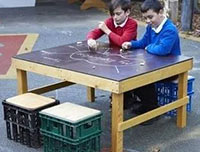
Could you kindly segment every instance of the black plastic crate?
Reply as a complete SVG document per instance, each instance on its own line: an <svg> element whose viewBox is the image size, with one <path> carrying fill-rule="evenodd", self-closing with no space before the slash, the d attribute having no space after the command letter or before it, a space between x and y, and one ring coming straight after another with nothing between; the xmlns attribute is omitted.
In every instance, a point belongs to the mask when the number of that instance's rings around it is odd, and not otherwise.
<svg viewBox="0 0 200 152"><path fill-rule="evenodd" d="M40 124L39 111L53 106L59 104L59 101L54 99L49 98L34 94L30 93L26 93L28 94L23 94L18 96L7 99L2 102L4 111L4 119L6 122L7 135L8 139L10 139L25 145L36 148L41 146L40 128ZM24 101L24 97L26 99L25 100L30 99L29 101ZM37 100L38 102L40 104L37 104ZM22 99L23 101L22 103L21 101Z"/></svg>
<svg viewBox="0 0 200 152"><path fill-rule="evenodd" d="M24 145L26 145L30 147L37 148L39 148L42 144L42 140L39 130L39 128L33 129L31 129L25 128L17 124L9 122L10 121L6 121L7 137L7 138L16 142L18 142Z"/></svg>
<svg viewBox="0 0 200 152"><path fill-rule="evenodd" d="M7 103L5 99L2 103L3 104L4 112L4 120L11 122L16 123L20 125L25 128L33 129L38 128L40 127L40 123L39 112L40 111L42 110L53 106L59 104L59 101L57 100L55 100L55 102L44 106L37 109L31 110L24 109L20 107Z"/></svg>

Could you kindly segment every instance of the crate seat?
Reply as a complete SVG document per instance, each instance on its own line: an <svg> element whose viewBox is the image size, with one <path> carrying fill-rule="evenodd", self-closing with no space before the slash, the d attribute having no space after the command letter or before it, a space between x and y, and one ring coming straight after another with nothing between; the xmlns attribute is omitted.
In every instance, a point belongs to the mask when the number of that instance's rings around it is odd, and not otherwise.
<svg viewBox="0 0 200 152"><path fill-rule="evenodd" d="M7 99L2 102L4 111L4 120L6 121L7 137L7 138L28 146L30 147L37 148L41 146L40 123L39 115L39 111L46 108L59 104L59 101L58 101L54 99L35 94L31 93L27 93L16 96Z"/></svg>
<svg viewBox="0 0 200 152"><path fill-rule="evenodd" d="M96 152L100 151L100 143L101 125L101 121L102 113L98 110L82 106L68 102L49 108L45 109L40 112L41 126L41 130L40 128L41 133L44 137L45 142L44 145L44 152L56 152L56 149L65 152L82 152L81 149L85 149L84 152ZM51 145L52 142L57 142L61 146L53 145L50 147L47 145Z"/></svg>

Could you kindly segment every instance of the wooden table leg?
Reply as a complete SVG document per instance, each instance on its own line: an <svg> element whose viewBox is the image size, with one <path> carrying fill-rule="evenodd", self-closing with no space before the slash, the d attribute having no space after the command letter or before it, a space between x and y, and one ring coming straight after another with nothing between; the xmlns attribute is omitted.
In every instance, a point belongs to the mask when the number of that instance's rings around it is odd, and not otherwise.
<svg viewBox="0 0 200 152"><path fill-rule="evenodd" d="M87 87L87 95L88 101L93 102L95 101L95 89L91 87Z"/></svg>
<svg viewBox="0 0 200 152"><path fill-rule="evenodd" d="M18 94L22 94L28 92L27 81L27 75L26 71L21 70L17 69L17 80Z"/></svg>
<svg viewBox="0 0 200 152"><path fill-rule="evenodd" d="M186 73L183 73L179 75L178 90L178 97L179 99L187 96L187 84L188 72L184 72ZM181 128L185 127L186 125L186 105L184 105L178 108L177 109L177 126Z"/></svg>
<svg viewBox="0 0 200 152"><path fill-rule="evenodd" d="M112 152L122 152L123 150L123 131L118 131L118 124L122 122L123 122L123 93L122 94L118 94L112 93L112 136L111 134L112 142Z"/></svg>

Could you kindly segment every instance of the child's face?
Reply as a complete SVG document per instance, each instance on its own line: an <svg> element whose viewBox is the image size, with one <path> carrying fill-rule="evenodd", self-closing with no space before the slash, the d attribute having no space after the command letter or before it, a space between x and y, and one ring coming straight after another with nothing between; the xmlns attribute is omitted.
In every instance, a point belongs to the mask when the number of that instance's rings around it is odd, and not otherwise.
<svg viewBox="0 0 200 152"><path fill-rule="evenodd" d="M163 19L163 15L162 10L158 13L153 11L154 10L149 9L151 10L149 10L146 12L142 14L145 19L146 23L151 25L152 27L157 28L161 23Z"/></svg>
<svg viewBox="0 0 200 152"><path fill-rule="evenodd" d="M130 13L130 10L127 10L125 13L125 11L120 8L122 7L118 7L113 11L113 15L112 16L114 20L116 23L117 24L119 25L123 23L126 19Z"/></svg>

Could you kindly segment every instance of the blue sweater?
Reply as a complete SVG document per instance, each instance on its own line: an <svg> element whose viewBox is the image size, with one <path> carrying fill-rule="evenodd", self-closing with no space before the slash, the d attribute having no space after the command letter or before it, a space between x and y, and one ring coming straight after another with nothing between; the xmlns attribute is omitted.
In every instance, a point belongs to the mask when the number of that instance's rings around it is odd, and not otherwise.
<svg viewBox="0 0 200 152"><path fill-rule="evenodd" d="M160 32L159 33L155 33L155 32L149 24L146 28L146 31L142 39L137 41L131 40L132 48L139 49L137 48L146 49L150 54L160 55L162 56L171 54L172 55L179 55L181 54L180 47L180 42L178 32L174 24L168 19L167 20L164 24Z"/></svg>

